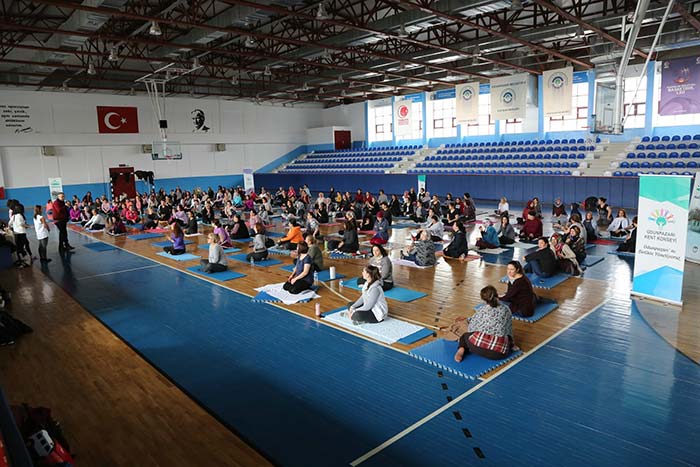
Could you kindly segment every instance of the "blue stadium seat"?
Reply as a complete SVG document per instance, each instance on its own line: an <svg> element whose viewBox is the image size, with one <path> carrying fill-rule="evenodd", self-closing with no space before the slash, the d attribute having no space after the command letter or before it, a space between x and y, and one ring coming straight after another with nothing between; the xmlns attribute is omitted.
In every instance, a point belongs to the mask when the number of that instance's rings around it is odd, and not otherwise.
<svg viewBox="0 0 700 467"><path fill-rule="evenodd" d="M699 165L698 162L694 161L689 161L688 163L687 161L686 167L689 168L695 169L698 168Z"/></svg>
<svg viewBox="0 0 700 467"><path fill-rule="evenodd" d="M671 161L665 161L663 164L663 168L672 168L674 167L674 163Z"/></svg>
<svg viewBox="0 0 700 467"><path fill-rule="evenodd" d="M618 176L622 176L622 172L620 171L615 171L613 174L613 176L620 177Z"/></svg>
<svg viewBox="0 0 700 467"><path fill-rule="evenodd" d="M674 141L680 141L681 139L682 138L678 135L673 135L675 136L672 136L671 140Z"/></svg>
<svg viewBox="0 0 700 467"><path fill-rule="evenodd" d="M641 140L641 142L650 142L651 140L649 136L644 136Z"/></svg>
<svg viewBox="0 0 700 467"><path fill-rule="evenodd" d="M630 171L626 171L624 174L624 176L629 177L636 175L634 173Z"/></svg>
<svg viewBox="0 0 700 467"><path fill-rule="evenodd" d="M629 168L630 166L629 162L625 161L622 161L619 165L620 168Z"/></svg>
<svg viewBox="0 0 700 467"><path fill-rule="evenodd" d="M676 145L673 143L669 143L668 145L667 143L666 149L670 150L672 149L676 149Z"/></svg>
<svg viewBox="0 0 700 467"><path fill-rule="evenodd" d="M660 137L658 136L654 136L651 138L651 142L656 142L660 141Z"/></svg>
<svg viewBox="0 0 700 467"><path fill-rule="evenodd" d="M662 163L658 161L654 161L651 167L656 169L657 168L662 168Z"/></svg>
<svg viewBox="0 0 700 467"><path fill-rule="evenodd" d="M627 154L626 158L628 159L632 159L636 158L636 154L631 152Z"/></svg>
<svg viewBox="0 0 700 467"><path fill-rule="evenodd" d="M678 152L674 152L676 151L669 153L669 158L675 159L679 158L679 156Z"/></svg>
<svg viewBox="0 0 700 467"><path fill-rule="evenodd" d="M683 135L682 140L685 141L689 141L691 140L691 136L689 135Z"/></svg>
<svg viewBox="0 0 700 467"><path fill-rule="evenodd" d="M670 141L670 137L668 136L664 136L660 139L665 142L666 142Z"/></svg>
<svg viewBox="0 0 700 467"><path fill-rule="evenodd" d="M651 159L656 159L657 157L657 155L654 151L646 153L646 158ZM662 152L661 154L663 154Z"/></svg>
<svg viewBox="0 0 700 467"><path fill-rule="evenodd" d="M668 157L668 153L667 153L664 151L660 152L659 151L658 158L663 159L669 158Z"/></svg>
<svg viewBox="0 0 700 467"><path fill-rule="evenodd" d="M685 151L680 154L680 158L689 158L691 157L689 152Z"/></svg>
<svg viewBox="0 0 700 467"><path fill-rule="evenodd" d="M684 168L686 167L686 163L683 161L677 161L674 165L675 168Z"/></svg>
<svg viewBox="0 0 700 467"><path fill-rule="evenodd" d="M688 145L684 143L680 143L676 145L677 149L687 149Z"/></svg>
<svg viewBox="0 0 700 467"><path fill-rule="evenodd" d="M633 161L630 165L631 168L635 168L636 169L640 168L640 163L636 161ZM649 163L645 161L643 163L648 165Z"/></svg>

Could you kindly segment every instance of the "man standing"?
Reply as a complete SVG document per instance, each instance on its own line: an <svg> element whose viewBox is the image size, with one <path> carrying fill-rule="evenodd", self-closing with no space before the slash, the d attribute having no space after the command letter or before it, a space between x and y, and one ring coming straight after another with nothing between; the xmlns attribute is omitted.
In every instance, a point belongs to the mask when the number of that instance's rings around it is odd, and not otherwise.
<svg viewBox="0 0 700 467"><path fill-rule="evenodd" d="M65 204L65 194L62 192L57 195L57 199L53 203L53 220L59 232L59 252L74 250L75 248L68 243L67 226L68 219L69 217L68 210Z"/></svg>

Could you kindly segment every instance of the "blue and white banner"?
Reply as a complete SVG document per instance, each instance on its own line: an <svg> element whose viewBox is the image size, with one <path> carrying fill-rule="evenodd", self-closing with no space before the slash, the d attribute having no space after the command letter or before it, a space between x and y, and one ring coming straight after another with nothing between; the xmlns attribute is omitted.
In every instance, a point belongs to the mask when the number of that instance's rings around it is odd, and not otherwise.
<svg viewBox="0 0 700 467"><path fill-rule="evenodd" d="M244 189L246 193L250 193L255 191L254 176L253 169L245 168L247 169L243 169L243 173Z"/></svg>
<svg viewBox="0 0 700 467"><path fill-rule="evenodd" d="M395 121L394 125L395 135L406 135L411 132L412 122L412 100L403 99L401 100L396 100L394 104L394 115Z"/></svg>
<svg viewBox="0 0 700 467"><path fill-rule="evenodd" d="M694 186L691 196L689 208L688 223L688 236L686 252L686 260L700 263L700 175L696 175Z"/></svg>
<svg viewBox="0 0 700 467"><path fill-rule="evenodd" d="M521 118L525 118L526 114L527 93L529 76L527 73L514 75L490 79L491 101L491 114L494 119L501 120Z"/></svg>
<svg viewBox="0 0 700 467"><path fill-rule="evenodd" d="M687 176L641 175L639 189L638 220L632 294L642 296L680 305L682 304L682 289L688 227L688 213L691 178Z"/></svg>
<svg viewBox="0 0 700 467"><path fill-rule="evenodd" d="M468 122L473 122L478 120L478 114L479 108L478 104L480 89L480 82L470 82L455 86L456 96L456 121L461 123Z"/></svg>
<svg viewBox="0 0 700 467"><path fill-rule="evenodd" d="M567 115L571 113L572 107L573 71L573 67L566 67L561 69L551 70L543 72L543 110L545 116L556 116Z"/></svg>

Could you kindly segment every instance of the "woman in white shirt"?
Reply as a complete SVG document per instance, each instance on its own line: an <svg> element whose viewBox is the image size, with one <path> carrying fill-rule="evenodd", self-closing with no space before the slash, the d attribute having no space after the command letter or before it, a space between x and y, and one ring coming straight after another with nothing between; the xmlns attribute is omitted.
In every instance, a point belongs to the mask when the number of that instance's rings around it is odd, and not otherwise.
<svg viewBox="0 0 700 467"><path fill-rule="evenodd" d="M363 270L362 274L365 281L362 288L362 296L353 304L349 306L348 311L349 317L353 322L358 324L365 323L378 323L384 320L388 314L388 306L381 285L381 275L378 268L368 264Z"/></svg>
<svg viewBox="0 0 700 467"><path fill-rule="evenodd" d="M227 259L223 249L219 242L219 236L212 233L208 234L209 252L208 260L201 259L200 264L201 270L206 273L212 273L227 271Z"/></svg>
<svg viewBox="0 0 700 467"><path fill-rule="evenodd" d="M18 203L13 208L13 213L8 223L14 234L18 256L23 260L25 255L29 255L31 260L32 255L29 243L26 234L28 225L26 224L26 220L23 213L24 211L23 207Z"/></svg>
<svg viewBox="0 0 700 467"><path fill-rule="evenodd" d="M500 217L509 216L509 204L507 201L506 197L502 197L498 205L498 209L494 212Z"/></svg>
<svg viewBox="0 0 700 467"><path fill-rule="evenodd" d="M88 222L84 226L84 230L101 230L105 228L106 223L105 219L102 214L97 211L97 209L92 209L92 216Z"/></svg>
<svg viewBox="0 0 700 467"><path fill-rule="evenodd" d="M630 224L624 209L620 209L617 216L610 224L607 229L611 236L616 237L623 237L627 235Z"/></svg>
<svg viewBox="0 0 700 467"><path fill-rule="evenodd" d="M42 208L40 205L36 205L34 209L34 225L37 239L39 242L39 251L40 261L43 263L47 263L52 260L46 257L46 250L48 242L50 228L42 215Z"/></svg>

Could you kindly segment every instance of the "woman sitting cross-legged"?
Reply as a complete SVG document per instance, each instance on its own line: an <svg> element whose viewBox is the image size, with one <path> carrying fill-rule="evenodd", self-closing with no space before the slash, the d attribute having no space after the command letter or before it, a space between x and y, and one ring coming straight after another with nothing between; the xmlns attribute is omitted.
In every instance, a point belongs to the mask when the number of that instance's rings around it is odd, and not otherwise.
<svg viewBox="0 0 700 467"><path fill-rule="evenodd" d="M497 248L500 244L499 238L496 230L493 226L490 220L485 220L484 225L480 226L481 238L477 240L476 244L477 248L482 249L488 249Z"/></svg>
<svg viewBox="0 0 700 467"><path fill-rule="evenodd" d="M92 210L92 217L84 225L84 230L101 230L105 228L106 223L105 219L99 211L95 207Z"/></svg>
<svg viewBox="0 0 700 467"><path fill-rule="evenodd" d="M547 278L552 276L558 272L558 262L554 252L549 246L548 240L545 236L538 239L538 249L522 258L526 261L524 271L528 273L532 272L542 278Z"/></svg>
<svg viewBox="0 0 700 467"><path fill-rule="evenodd" d="M114 236L122 235L127 233L126 225L124 223L121 217L118 213L115 213L112 218L111 225L104 231L108 234Z"/></svg>
<svg viewBox="0 0 700 467"><path fill-rule="evenodd" d="M389 236L389 225L387 221L384 217L384 212L380 210L376 215L376 220L374 224L374 228L375 232L374 236L370 240L371 245L381 245L387 243Z"/></svg>
<svg viewBox="0 0 700 467"><path fill-rule="evenodd" d="M237 212L232 215L232 223L230 224L229 233L231 239L246 239L250 238L250 233L247 226L240 213Z"/></svg>
<svg viewBox="0 0 700 467"><path fill-rule="evenodd" d="M517 237L517 233L509 221L509 217L503 216L501 219L497 232L499 243L501 245L509 245L514 243Z"/></svg>
<svg viewBox="0 0 700 467"><path fill-rule="evenodd" d="M158 216L151 207L148 207L144 216L142 226L142 230L154 229L158 227Z"/></svg>
<svg viewBox="0 0 700 467"><path fill-rule="evenodd" d="M215 218L211 220L213 227L214 225L213 233L219 237L219 243L223 248L227 248L232 246L229 234L227 230L221 225L220 220Z"/></svg>
<svg viewBox="0 0 700 467"><path fill-rule="evenodd" d="M178 222L172 222L171 227L172 233L170 239L173 245L169 246L163 247L163 251L171 255L180 255L185 253L186 249L184 238L184 234Z"/></svg>
<svg viewBox="0 0 700 467"><path fill-rule="evenodd" d="M550 245L559 263L559 269L567 273L575 276L579 276L583 274L574 252L567 243L563 241L560 235L555 233L550 238Z"/></svg>
<svg viewBox="0 0 700 467"><path fill-rule="evenodd" d="M479 292L484 304L469 320L468 331L459 338L459 346L454 358L456 362L461 362L466 354L471 353L493 360L500 360L510 355L514 347L512 325L512 314L509 308L499 301L496 289L492 286L486 286Z"/></svg>
<svg viewBox="0 0 700 467"><path fill-rule="evenodd" d="M298 294L306 290L310 289L313 283L313 264L311 259L308 254L308 245L303 241L298 243L297 248L298 258L294 270L283 285L283 289L292 294Z"/></svg>
<svg viewBox="0 0 700 467"><path fill-rule="evenodd" d="M206 273L213 273L227 271L228 263L223 249L219 243L219 239L217 235L209 232L208 237L209 251L208 260L202 259L200 262L201 270Z"/></svg>
<svg viewBox="0 0 700 467"><path fill-rule="evenodd" d="M290 226L287 233L285 237L281 238L278 243L278 247L282 249L292 250L296 249L299 243L303 242L303 235L301 229L295 218L290 221Z"/></svg>
<svg viewBox="0 0 700 467"><path fill-rule="evenodd" d="M616 218L615 217L608 227L607 230L612 237L622 237L626 236L629 230L629 226L630 224L624 209L620 209Z"/></svg>
<svg viewBox="0 0 700 467"><path fill-rule="evenodd" d="M498 298L502 301L507 302L512 313L524 317L531 317L534 313L537 301L538 300L531 283L528 277L526 276L522 266L519 261L512 261L507 264L507 289L505 294Z"/></svg>
<svg viewBox="0 0 700 467"><path fill-rule="evenodd" d="M383 291L387 291L393 288L394 284L393 277L393 267L387 252L382 245L374 245L372 248L372 257L370 258L369 265L376 267L380 273L380 284ZM358 285L362 285L367 281L363 276L357 280Z"/></svg>
<svg viewBox="0 0 700 467"><path fill-rule="evenodd" d="M368 265L363 269L362 276L365 281L362 287L362 295L357 301L348 307L348 316L353 322L358 324L365 323L378 323L384 320L388 314L388 305L381 286L381 275L378 268L372 265Z"/></svg>
<svg viewBox="0 0 700 467"><path fill-rule="evenodd" d="M193 235L198 233L198 222L196 218L195 214L193 210L187 211L188 221L185 232L186 235Z"/></svg>
<svg viewBox="0 0 700 467"><path fill-rule="evenodd" d="M415 262L419 266L430 266L435 265L437 261L435 253L435 247L434 243L431 239L430 234L425 229L418 232L418 240L414 241L406 255L402 254L401 258L407 260Z"/></svg>
<svg viewBox="0 0 700 467"><path fill-rule="evenodd" d="M468 247L466 235L466 230L464 224L460 221L456 221L452 227L454 234L452 240L443 250L443 256L451 258L464 258L468 253Z"/></svg>
<svg viewBox="0 0 700 467"><path fill-rule="evenodd" d="M354 219L348 216L344 224L343 237L342 241L333 240L329 240L329 248L332 250L337 250L346 253L356 253L359 249L359 243L357 227Z"/></svg>
<svg viewBox="0 0 700 467"><path fill-rule="evenodd" d="M256 223L254 226L255 233L251 247L254 250L246 256L246 261L250 262L251 260L256 261L262 261L268 258L267 241L267 237L265 234L265 229L263 223Z"/></svg>
<svg viewBox="0 0 700 467"><path fill-rule="evenodd" d="M620 252L628 252L635 253L636 249L637 225L638 219L636 215L632 220L631 229L628 234L624 242L618 246L617 251Z"/></svg>

